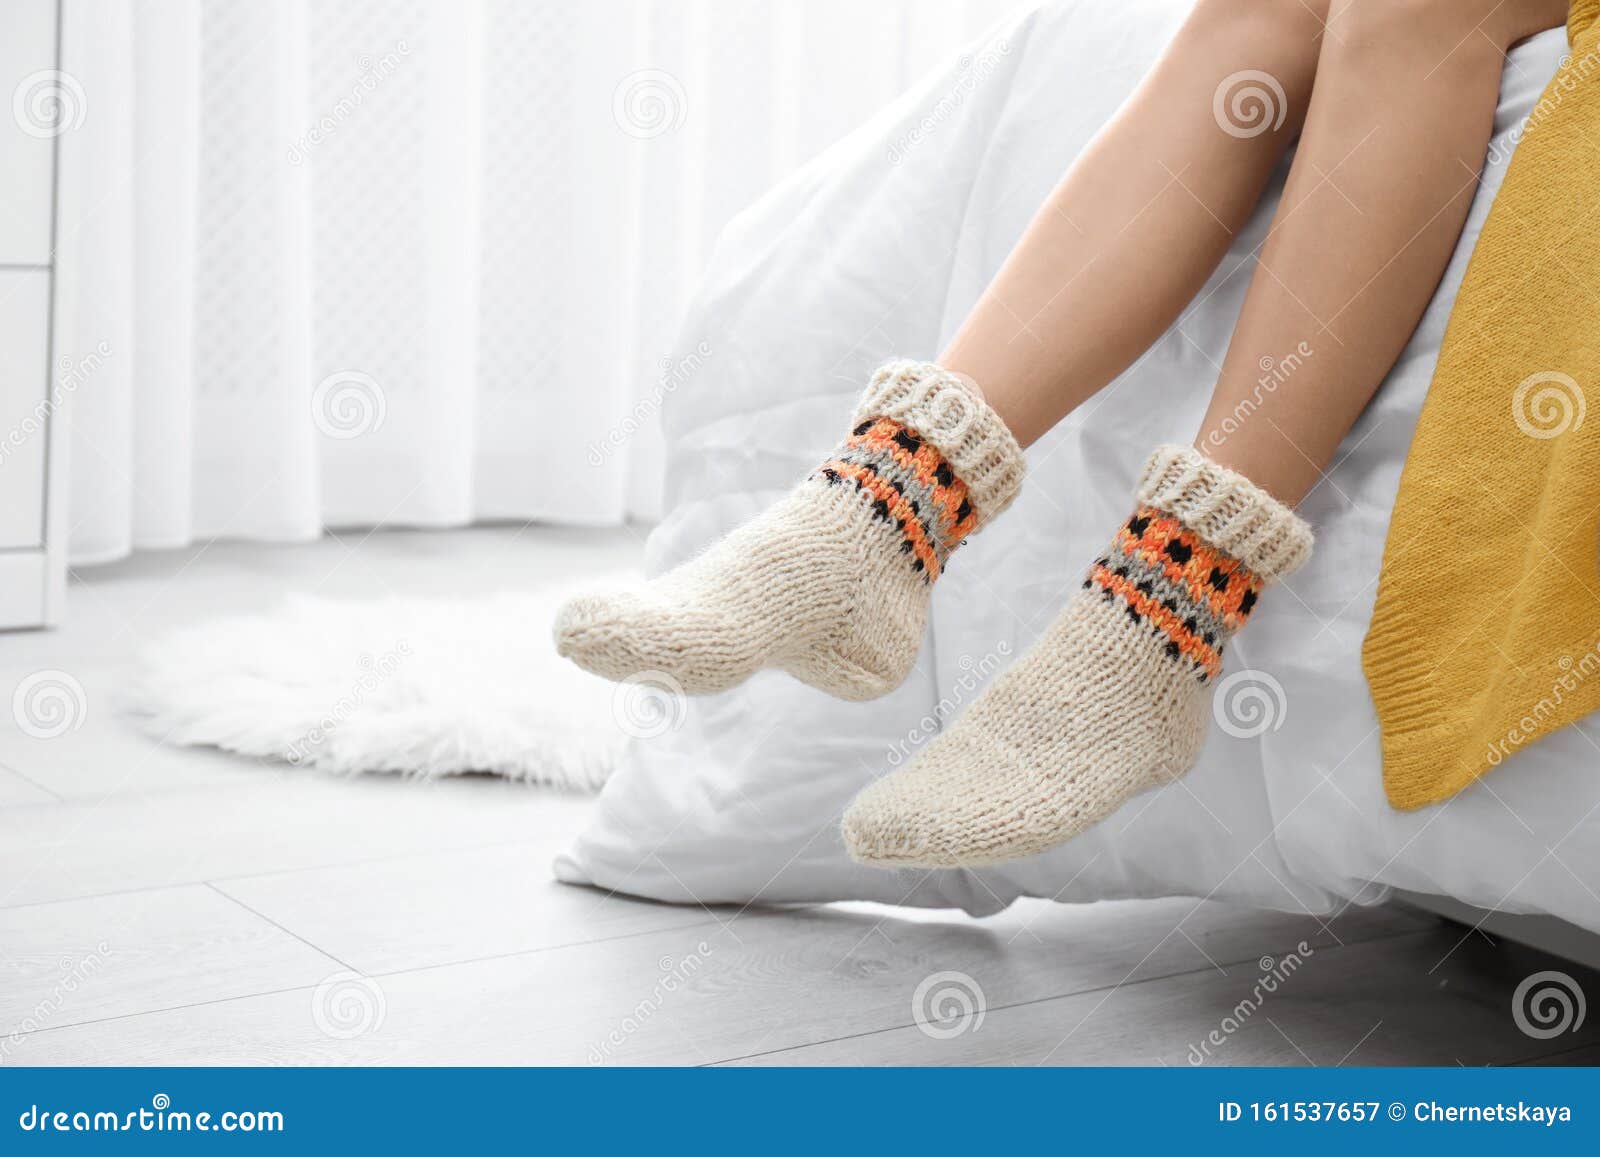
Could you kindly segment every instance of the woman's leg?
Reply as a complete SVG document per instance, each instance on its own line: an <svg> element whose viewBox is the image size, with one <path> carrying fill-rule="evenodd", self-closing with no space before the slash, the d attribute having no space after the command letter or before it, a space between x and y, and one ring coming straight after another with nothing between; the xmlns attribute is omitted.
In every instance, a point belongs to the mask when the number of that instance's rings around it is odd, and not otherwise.
<svg viewBox="0 0 1600 1157"><path fill-rule="evenodd" d="M1330 0L1200 0L1151 73L1059 182L938 363L976 382L1024 447L1131 364L1166 329L1203 285L1250 214L1280 157L1302 127Z"/></svg>
<svg viewBox="0 0 1600 1157"><path fill-rule="evenodd" d="M977 866L1042 851L1101 821L1135 793L1169 782L1193 765L1210 724L1209 685L1221 671L1223 647L1251 614L1263 585L1300 565L1310 553L1310 531L1288 508L1306 493L1406 341L1431 294L1459 233L1490 131L1505 47L1563 19L1565 0L1334 0L1309 112L1285 196L1255 275L1198 448L1162 447L1147 466L1135 510L1042 640L908 766L869 787L848 809L842 828L856 858L885 866ZM1302 359L1271 390L1259 386L1259 359Z"/></svg>
<svg viewBox="0 0 1600 1157"><path fill-rule="evenodd" d="M1492 127L1505 51L1514 41L1563 22L1568 0L1334 0L1306 124L1284 195L1262 253L1196 445L1206 456L1245 475L1287 504L1294 505L1315 485L1343 438L1394 363L1430 300L1465 222Z"/></svg>
<svg viewBox="0 0 1600 1157"><path fill-rule="evenodd" d="M895 364L875 376L858 410L851 434L819 469L787 498L692 562L642 588L573 599L557 618L558 650L592 672L614 679L648 679L675 691L716 692L764 667L777 667L841 698L881 696L904 680L920 651L932 583L953 549L1010 503L1022 475L1021 448L1129 364L1166 326L1210 274L1302 121L1313 77L1324 0L1199 0L1173 44L1127 105L1071 168L947 353L944 366Z"/></svg>

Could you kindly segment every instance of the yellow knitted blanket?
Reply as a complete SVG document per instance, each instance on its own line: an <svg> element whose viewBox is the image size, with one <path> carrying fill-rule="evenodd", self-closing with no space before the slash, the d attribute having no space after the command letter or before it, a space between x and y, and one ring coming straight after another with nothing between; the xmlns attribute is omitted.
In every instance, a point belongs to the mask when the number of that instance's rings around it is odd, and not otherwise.
<svg viewBox="0 0 1600 1157"><path fill-rule="evenodd" d="M1586 416L1587 394L1600 388L1600 24L1600 0L1574 0L1567 26L1571 52L1531 114L1465 275L1402 479L1386 545L1376 606L1362 658L1381 727L1385 788L1393 806L1410 809L1447 798L1544 735L1600 707L1600 416Z"/></svg>

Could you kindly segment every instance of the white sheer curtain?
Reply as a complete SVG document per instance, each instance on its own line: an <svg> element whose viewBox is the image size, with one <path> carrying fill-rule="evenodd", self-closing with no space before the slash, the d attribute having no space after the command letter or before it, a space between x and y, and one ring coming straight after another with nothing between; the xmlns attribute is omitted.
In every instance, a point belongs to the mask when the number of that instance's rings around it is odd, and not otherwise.
<svg viewBox="0 0 1600 1157"><path fill-rule="evenodd" d="M332 525L452 525L499 517L600 525L654 513L658 456L652 420L663 394L693 374L693 365L661 364L675 320L720 226L779 178L865 118L1009 8L970 0L480 0L468 3L414 0L160 0L64 0L63 70L81 93L84 116L62 137L58 225L57 363L69 397L72 556L79 565L216 536L294 541Z"/></svg>

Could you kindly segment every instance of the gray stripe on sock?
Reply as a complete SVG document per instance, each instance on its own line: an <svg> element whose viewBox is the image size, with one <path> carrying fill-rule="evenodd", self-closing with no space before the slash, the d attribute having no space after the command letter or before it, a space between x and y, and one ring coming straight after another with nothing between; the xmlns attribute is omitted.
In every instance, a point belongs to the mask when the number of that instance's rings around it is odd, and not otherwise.
<svg viewBox="0 0 1600 1157"><path fill-rule="evenodd" d="M939 519L932 489L919 481L914 475L903 469L891 455L858 446L842 448L835 456L839 460L870 469L896 487L911 504L929 542L942 566L949 552L945 545L946 536Z"/></svg>
<svg viewBox="0 0 1600 1157"><path fill-rule="evenodd" d="M1113 571L1126 570L1128 581L1137 587L1145 583L1150 583L1150 597L1164 606L1169 599L1179 608L1176 612L1182 620L1193 616L1196 622L1196 632L1203 636L1208 632L1213 636L1213 645L1227 641L1233 633L1209 607L1195 601L1186 584L1170 581L1159 563L1152 563L1137 555L1126 554L1114 544L1106 553Z"/></svg>

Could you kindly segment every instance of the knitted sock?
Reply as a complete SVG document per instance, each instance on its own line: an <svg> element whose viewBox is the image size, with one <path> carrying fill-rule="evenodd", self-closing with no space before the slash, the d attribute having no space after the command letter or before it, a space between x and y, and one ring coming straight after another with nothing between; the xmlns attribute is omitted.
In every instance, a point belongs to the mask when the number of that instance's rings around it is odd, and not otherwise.
<svg viewBox="0 0 1600 1157"><path fill-rule="evenodd" d="M840 698L858 700L884 695L905 679L920 649L932 584L964 538L1010 505L1024 474L1022 451L1001 419L965 381L931 363L892 362L876 372L857 409L851 434L822 465L776 506L733 532L702 556L635 590L577 598L562 609L555 630L558 651L591 672L616 680L647 673L672 679L689 694L712 693L735 685L763 666L774 666Z"/></svg>
<svg viewBox="0 0 1600 1157"><path fill-rule="evenodd" d="M1138 491L1138 506L1043 638L906 767L864 789L843 816L843 836L853 858L884 866L976 866L1022 857L1058 845L1107 816L1132 795L1175 778L1192 767L1206 734L1210 696L1228 639L1247 621L1264 583L1301 566L1313 547L1310 528L1285 506L1239 475L1207 460L1192 449L1164 445L1150 459Z"/></svg>

